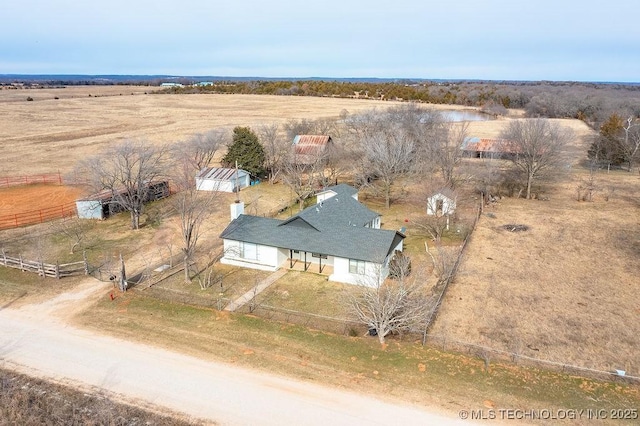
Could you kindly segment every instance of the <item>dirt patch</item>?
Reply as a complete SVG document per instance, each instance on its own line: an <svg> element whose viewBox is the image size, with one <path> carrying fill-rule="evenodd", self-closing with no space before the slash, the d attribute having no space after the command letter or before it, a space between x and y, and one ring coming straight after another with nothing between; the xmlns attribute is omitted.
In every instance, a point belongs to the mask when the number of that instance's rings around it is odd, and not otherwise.
<svg viewBox="0 0 640 426"><path fill-rule="evenodd" d="M74 202L83 192L82 188L59 185L51 185L36 184L32 185L18 186L0 189L0 217L12 214L17 214L69 204Z"/></svg>

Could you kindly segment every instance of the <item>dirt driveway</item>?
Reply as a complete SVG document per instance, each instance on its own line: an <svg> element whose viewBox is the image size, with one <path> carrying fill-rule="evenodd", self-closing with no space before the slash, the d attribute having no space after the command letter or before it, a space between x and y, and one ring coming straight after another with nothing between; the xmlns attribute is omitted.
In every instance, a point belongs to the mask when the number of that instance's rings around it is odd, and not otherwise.
<svg viewBox="0 0 640 426"><path fill-rule="evenodd" d="M73 313L85 308L107 291L109 285L88 279L71 292L62 294L44 303L27 305L16 308L10 306L0 309L0 361L6 366L40 377L49 378L83 387L97 387L121 396L121 400L128 402L141 401L226 425L260 424L265 425L376 425L390 425L463 424L459 420L427 412L415 406L393 404L365 396L228 365L210 362L162 349L105 336L71 326L66 321Z"/></svg>

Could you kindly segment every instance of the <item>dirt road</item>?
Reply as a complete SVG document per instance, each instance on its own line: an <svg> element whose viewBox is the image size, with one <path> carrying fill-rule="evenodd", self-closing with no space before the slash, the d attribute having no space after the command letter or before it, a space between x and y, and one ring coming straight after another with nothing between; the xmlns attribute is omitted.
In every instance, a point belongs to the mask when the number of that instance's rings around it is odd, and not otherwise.
<svg viewBox="0 0 640 426"><path fill-rule="evenodd" d="M205 361L158 348L100 335L68 325L64 318L69 307L77 309L104 293L104 285L90 280L71 293L66 293L44 303L14 308L10 306L0 310L0 359L7 366L37 375L84 386L95 386L122 396L125 401L139 400L226 425L258 424L263 425L390 425L463 424L456 419L426 412L418 407L397 405L357 394L222 364Z"/></svg>

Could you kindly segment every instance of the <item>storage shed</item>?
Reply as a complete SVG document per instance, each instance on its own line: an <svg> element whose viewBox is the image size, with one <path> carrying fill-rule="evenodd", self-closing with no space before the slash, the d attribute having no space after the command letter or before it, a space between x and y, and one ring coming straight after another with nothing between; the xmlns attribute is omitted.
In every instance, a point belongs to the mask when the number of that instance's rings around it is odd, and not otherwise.
<svg viewBox="0 0 640 426"><path fill-rule="evenodd" d="M250 185L250 174L246 171L241 169L210 167L204 167L196 176L196 189L206 191L236 192L236 188L239 190Z"/></svg>
<svg viewBox="0 0 640 426"><path fill-rule="evenodd" d="M76 200L77 213L79 218L88 219L105 219L111 215L124 211L123 207L114 200L115 196L111 190L104 190L82 199ZM168 197L170 194L169 186L167 181L159 181L148 184L148 188L144 203L157 200Z"/></svg>
<svg viewBox="0 0 640 426"><path fill-rule="evenodd" d="M454 213L456 208L456 197L454 192L446 187L431 194L427 199L427 215L435 215L437 216L450 215Z"/></svg>

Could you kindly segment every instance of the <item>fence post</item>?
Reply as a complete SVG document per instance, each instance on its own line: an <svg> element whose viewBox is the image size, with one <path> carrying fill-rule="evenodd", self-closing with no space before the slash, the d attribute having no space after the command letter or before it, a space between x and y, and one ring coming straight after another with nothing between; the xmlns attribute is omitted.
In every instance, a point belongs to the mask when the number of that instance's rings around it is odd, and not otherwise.
<svg viewBox="0 0 640 426"><path fill-rule="evenodd" d="M40 274L43 278L46 277L44 266L43 260L41 258L40 261L40 269L39 276Z"/></svg>
<svg viewBox="0 0 640 426"><path fill-rule="evenodd" d="M86 250L83 250L83 254L84 268L85 275L89 275L89 268L88 261L86 255Z"/></svg>
<svg viewBox="0 0 640 426"><path fill-rule="evenodd" d="M59 261L56 261L55 270L55 277L56 279L60 279L60 272Z"/></svg>
<svg viewBox="0 0 640 426"><path fill-rule="evenodd" d="M6 253L4 248L2 250L3 260L5 267L7 264Z"/></svg>
<svg viewBox="0 0 640 426"><path fill-rule="evenodd" d="M23 271L24 271L23 263L22 254L19 255L20 266L20 270Z"/></svg>

